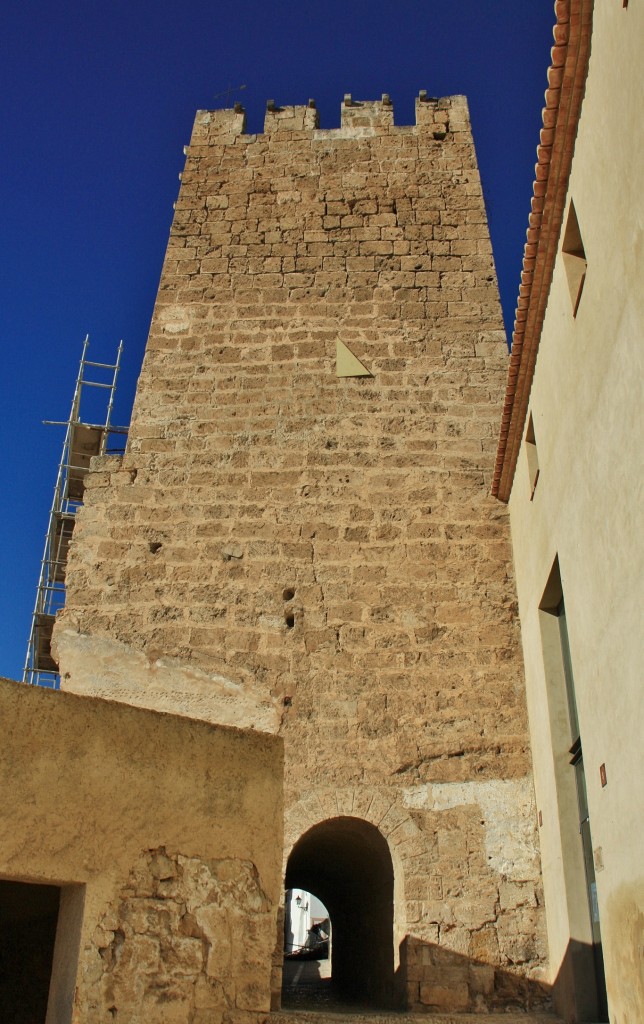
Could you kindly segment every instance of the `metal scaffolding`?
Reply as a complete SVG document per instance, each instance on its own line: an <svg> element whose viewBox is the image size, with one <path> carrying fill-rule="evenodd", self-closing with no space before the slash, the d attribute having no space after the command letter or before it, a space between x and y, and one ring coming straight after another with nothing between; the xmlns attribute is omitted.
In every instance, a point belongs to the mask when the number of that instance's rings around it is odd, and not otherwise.
<svg viewBox="0 0 644 1024"><path fill-rule="evenodd" d="M59 687L58 666L52 655L51 640L56 613L64 606L67 559L77 511L83 502L85 480L92 457L124 450L122 446L110 447L111 435L127 435L127 428L112 425L111 419L123 345L119 343L115 364L94 362L87 359L89 340L85 337L69 418L65 421L43 421L48 424L65 426L66 430L49 519L22 682L53 688ZM87 379L87 372L100 379ZM100 418L103 422L91 422Z"/></svg>

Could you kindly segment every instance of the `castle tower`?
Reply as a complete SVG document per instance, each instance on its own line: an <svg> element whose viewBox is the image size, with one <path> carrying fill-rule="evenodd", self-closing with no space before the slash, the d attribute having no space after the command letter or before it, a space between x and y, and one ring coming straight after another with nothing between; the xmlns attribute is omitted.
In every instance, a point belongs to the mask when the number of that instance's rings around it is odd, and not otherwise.
<svg viewBox="0 0 644 1024"><path fill-rule="evenodd" d="M332 913L335 978L345 991L376 1003L448 1010L539 1004L542 948L538 855L513 577L505 511L489 495L507 357L497 286L466 101L458 96L437 100L419 95L414 126L395 126L391 101L358 103L345 96L340 129L319 130L315 105L281 108L269 102L264 134L246 135L242 108L197 113L137 393L126 456L95 460L68 569L68 606L55 631L63 688L211 721L283 734L286 759L286 883L318 894Z"/></svg>

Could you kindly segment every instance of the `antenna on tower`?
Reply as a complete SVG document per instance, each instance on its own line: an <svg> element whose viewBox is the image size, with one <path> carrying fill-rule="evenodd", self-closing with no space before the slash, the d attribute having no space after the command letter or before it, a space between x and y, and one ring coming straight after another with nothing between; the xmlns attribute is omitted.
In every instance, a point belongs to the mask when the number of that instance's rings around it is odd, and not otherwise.
<svg viewBox="0 0 644 1024"><path fill-rule="evenodd" d="M246 89L248 85L244 84L237 87L232 87L229 82L226 90L214 95L213 99L216 100L225 97L226 101L225 107L228 108L230 104L230 97L232 93L238 92Z"/></svg>

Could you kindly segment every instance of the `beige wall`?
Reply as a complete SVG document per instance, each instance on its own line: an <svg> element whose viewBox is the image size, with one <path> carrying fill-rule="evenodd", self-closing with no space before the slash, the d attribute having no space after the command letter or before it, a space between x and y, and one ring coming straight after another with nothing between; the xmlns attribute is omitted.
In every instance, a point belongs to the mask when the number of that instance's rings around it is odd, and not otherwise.
<svg viewBox="0 0 644 1024"><path fill-rule="evenodd" d="M588 941L588 915L574 895L582 872L578 836L567 834L560 822L576 812L574 786L556 731L566 732L566 715L552 687L547 687L542 643L550 623L537 611L554 559L558 555L566 607L587 783L593 844L605 866L596 874L611 1020L617 1024L633 1024L644 1019L644 880L641 826L643 821L641 619L644 596L642 473L644 326L642 173L644 149L640 127L644 98L643 60L644 12L639 4L596 3L591 58L569 189L577 214L589 267L577 315L574 319L564 266L557 258L530 399L541 475L531 503L526 445L520 455L510 503L512 532L522 628L537 799L542 814L541 845L552 975L556 977L571 940ZM607 785L602 789L599 768L606 765Z"/></svg>
<svg viewBox="0 0 644 1024"><path fill-rule="evenodd" d="M47 1024L112 1024L111 1006L129 1024L168 1024L189 1019L196 1024L252 1024L269 1005L270 974L281 885L281 740L213 726L104 701L27 687L4 680L0 684L0 719L4 725L0 758L0 878L63 886Z"/></svg>

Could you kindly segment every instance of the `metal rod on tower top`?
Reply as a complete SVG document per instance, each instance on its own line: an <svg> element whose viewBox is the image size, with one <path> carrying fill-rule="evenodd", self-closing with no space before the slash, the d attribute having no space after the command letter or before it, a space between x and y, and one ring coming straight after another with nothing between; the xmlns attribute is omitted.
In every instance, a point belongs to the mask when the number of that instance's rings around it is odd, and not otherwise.
<svg viewBox="0 0 644 1024"><path fill-rule="evenodd" d="M231 93L243 90L247 88L246 84L241 85L237 87L232 87L229 83L227 89L219 93L214 95L213 99L216 100L225 96L226 98L226 107L230 106L229 105L230 97Z"/></svg>

